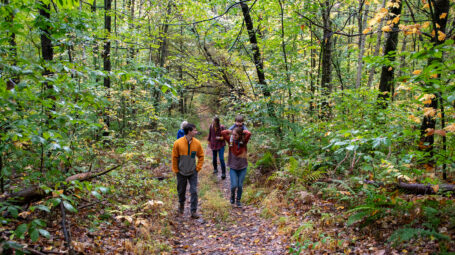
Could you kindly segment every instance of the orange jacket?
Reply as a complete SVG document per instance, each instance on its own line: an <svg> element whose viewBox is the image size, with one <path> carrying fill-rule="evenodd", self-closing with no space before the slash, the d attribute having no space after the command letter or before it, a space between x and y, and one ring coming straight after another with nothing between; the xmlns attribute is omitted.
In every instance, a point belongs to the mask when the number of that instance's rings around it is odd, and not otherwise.
<svg viewBox="0 0 455 255"><path fill-rule="evenodd" d="M186 136L184 136L175 141L172 152L172 171L178 174L179 170L179 164L180 162L180 167L188 167L188 165L182 166L182 162L179 161L180 156L184 156L185 160L185 164L190 164L196 162L189 162L187 159L190 157L195 159L196 155L198 159L195 171L199 172L202 168L204 160L204 152L202 148L201 144L199 140L193 137L189 149L188 146L188 142Z"/></svg>

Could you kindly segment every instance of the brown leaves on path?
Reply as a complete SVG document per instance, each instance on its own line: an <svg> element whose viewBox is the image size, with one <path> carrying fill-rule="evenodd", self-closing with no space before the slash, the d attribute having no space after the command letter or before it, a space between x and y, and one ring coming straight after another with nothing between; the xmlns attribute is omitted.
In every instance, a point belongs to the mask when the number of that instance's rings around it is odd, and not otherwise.
<svg viewBox="0 0 455 255"><path fill-rule="evenodd" d="M222 221L204 216L200 219L196 220L190 218L188 210L183 216L177 216L173 222L174 228L176 234L171 242L173 246L172 254L286 254L288 249L283 237L278 235L276 226L270 222L260 217L260 211L252 206L245 205L241 208L233 207L226 207L229 212L229 216L227 220ZM211 164L211 160L206 160L203 169L200 174L200 183L205 181L202 179L211 179L211 188L213 188L208 195L218 195L220 191L227 203L230 190L229 172L225 180L221 180L220 176L212 176ZM200 198L200 208L207 202ZM202 215L205 215L203 209L200 209ZM198 186L199 192L202 187Z"/></svg>

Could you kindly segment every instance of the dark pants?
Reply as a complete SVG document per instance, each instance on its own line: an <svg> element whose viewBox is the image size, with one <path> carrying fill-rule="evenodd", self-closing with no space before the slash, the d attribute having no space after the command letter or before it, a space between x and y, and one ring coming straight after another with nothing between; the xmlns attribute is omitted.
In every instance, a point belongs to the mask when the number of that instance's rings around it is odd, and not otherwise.
<svg viewBox="0 0 455 255"><path fill-rule="evenodd" d="M224 158L224 154L225 148L224 145L221 149L217 150L212 150L212 156L213 161L212 162L214 168L214 172L217 172L217 155L219 155L220 162L222 171L222 175L225 176L226 174L226 168Z"/></svg>
<svg viewBox="0 0 455 255"><path fill-rule="evenodd" d="M186 199L186 193L187 183L188 181L190 185L191 203L191 211L194 212L197 210L198 201L197 186L197 180L198 174L197 172L189 176L185 176L179 173L177 173L177 192L178 190L179 201L180 205L184 205L184 203Z"/></svg>

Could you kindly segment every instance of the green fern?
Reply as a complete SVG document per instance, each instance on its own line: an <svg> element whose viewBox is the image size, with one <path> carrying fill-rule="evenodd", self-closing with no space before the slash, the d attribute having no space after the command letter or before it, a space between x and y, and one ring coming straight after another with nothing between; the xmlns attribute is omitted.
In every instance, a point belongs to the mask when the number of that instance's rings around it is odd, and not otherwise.
<svg viewBox="0 0 455 255"><path fill-rule="evenodd" d="M449 240L451 239L447 236L439 233L434 230L429 230L418 228L402 228L397 230L389 237L388 241L393 243L394 246L401 243L409 241L412 239L422 237L432 237L441 240Z"/></svg>
<svg viewBox="0 0 455 255"><path fill-rule="evenodd" d="M316 181L322 178L326 171L322 170L313 171L309 170L310 171L305 171L301 176L300 180L305 183L315 182Z"/></svg>

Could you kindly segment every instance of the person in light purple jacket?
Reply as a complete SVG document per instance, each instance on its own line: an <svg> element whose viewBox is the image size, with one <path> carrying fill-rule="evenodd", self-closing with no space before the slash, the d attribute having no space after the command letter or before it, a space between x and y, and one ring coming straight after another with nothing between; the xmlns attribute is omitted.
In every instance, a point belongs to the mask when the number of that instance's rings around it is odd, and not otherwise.
<svg viewBox="0 0 455 255"><path fill-rule="evenodd" d="M226 129L223 125L220 125L220 120L218 117L214 117L212 123L209 128L208 142L209 146L212 151L213 159L213 165L214 169L213 173L216 174L218 173L217 162L217 156L218 154L221 166L221 174L222 172L221 178L224 180L226 177L226 167L224 159L225 141L220 132Z"/></svg>

